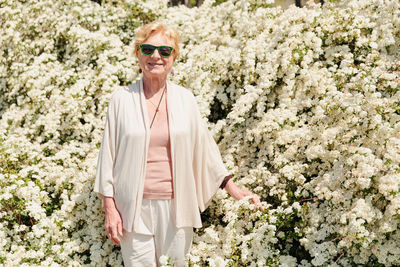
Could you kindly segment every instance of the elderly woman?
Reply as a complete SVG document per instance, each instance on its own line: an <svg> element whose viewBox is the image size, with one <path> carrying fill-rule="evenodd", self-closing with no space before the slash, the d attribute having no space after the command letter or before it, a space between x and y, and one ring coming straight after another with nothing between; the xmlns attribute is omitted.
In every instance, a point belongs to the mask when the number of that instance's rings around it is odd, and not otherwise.
<svg viewBox="0 0 400 267"><path fill-rule="evenodd" d="M167 80L173 64L179 56L178 34L172 29L160 23L155 22L144 26L137 33L134 52L138 59L142 76L141 80L132 85L117 91L113 94L109 104L104 134L99 154L97 172L94 191L99 193L102 198L105 211L105 227L108 237L116 244L120 244L125 266L158 266L160 256L168 256L176 266L185 266L185 255L189 252L192 241L193 227L202 227L200 213L204 211L219 188L224 188L233 198L238 199L253 195L248 191L237 187L223 164L219 150L199 112L195 98L190 91ZM252 196L253 203L261 208L260 202L257 196Z"/></svg>

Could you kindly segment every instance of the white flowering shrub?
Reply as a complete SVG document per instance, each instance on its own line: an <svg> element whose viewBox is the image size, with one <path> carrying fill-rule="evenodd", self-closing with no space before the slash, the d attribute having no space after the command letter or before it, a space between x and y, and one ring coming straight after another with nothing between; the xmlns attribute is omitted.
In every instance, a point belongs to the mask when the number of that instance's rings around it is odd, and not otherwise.
<svg viewBox="0 0 400 267"><path fill-rule="evenodd" d="M92 191L98 150L100 145L107 105L111 93L119 87L132 83L138 76L138 67L132 52L135 29L145 23L159 18L176 27L182 36L181 58L175 64L172 80L192 90L220 148L224 161L238 184L251 190L261 197L265 211L254 211L248 199L236 201L220 190L209 208L203 214L204 227L197 231L188 261L191 266L303 266L400 265L400 193L400 49L400 4L397 0L379 1L335 1L302 9L294 7L284 10L272 6L273 1L229 0L218 5L208 0L200 8L170 7L163 1L104 1L102 5L86 0L56 1L23 1L5 0L0 5L0 154L0 264L7 266L41 265L46 266L122 266L119 247L107 240L103 226L104 217L100 200Z"/></svg>
<svg viewBox="0 0 400 267"><path fill-rule="evenodd" d="M139 1L124 4L106 3L102 6L90 1L73 1L4 1L0 4L1 22L0 41L1 45L0 84L1 121L0 146L1 153L0 170L0 264L7 266L39 265L46 266L76 266L88 264L95 266L116 266L122 263L119 249L106 240L103 228L104 220L100 201L92 192L96 161L109 95L119 86L129 84L136 76L130 43L134 35L134 29L143 23L151 21L160 15L157 10L153 11Z"/></svg>

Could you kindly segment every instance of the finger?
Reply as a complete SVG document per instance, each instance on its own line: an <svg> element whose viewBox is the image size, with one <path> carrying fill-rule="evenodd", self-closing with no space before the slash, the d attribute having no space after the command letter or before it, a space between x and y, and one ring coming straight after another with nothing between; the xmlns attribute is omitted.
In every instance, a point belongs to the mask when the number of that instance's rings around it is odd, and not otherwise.
<svg viewBox="0 0 400 267"><path fill-rule="evenodd" d="M111 240L112 234L111 236L111 232L112 232L110 227L106 227L106 233L107 237Z"/></svg>
<svg viewBox="0 0 400 267"><path fill-rule="evenodd" d="M123 231L122 222L119 222L117 225L117 229L118 233L122 238L123 235Z"/></svg>
<svg viewBox="0 0 400 267"><path fill-rule="evenodd" d="M255 206L253 209L254 212L258 207L260 210L264 210L264 209L262 205L258 196L253 196L251 199L252 201Z"/></svg>
<svg viewBox="0 0 400 267"><path fill-rule="evenodd" d="M111 241L116 244L118 245L120 242L120 241L118 237L116 229L112 229L114 230L111 232Z"/></svg>
<svg viewBox="0 0 400 267"><path fill-rule="evenodd" d="M120 243L120 239L117 237L116 236L113 240L113 243L117 245L121 244Z"/></svg>
<svg viewBox="0 0 400 267"><path fill-rule="evenodd" d="M114 242L114 238L116 237L117 227L112 225L108 224L106 228L107 235L109 239L113 242Z"/></svg>
<svg viewBox="0 0 400 267"><path fill-rule="evenodd" d="M264 211L264 208L262 204L260 203L259 202L258 207L261 211Z"/></svg>

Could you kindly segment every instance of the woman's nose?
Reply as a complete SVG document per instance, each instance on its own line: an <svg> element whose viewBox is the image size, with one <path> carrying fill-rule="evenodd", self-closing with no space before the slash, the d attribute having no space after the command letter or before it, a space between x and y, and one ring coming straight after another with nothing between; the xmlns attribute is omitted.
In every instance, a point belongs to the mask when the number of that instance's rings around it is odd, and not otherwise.
<svg viewBox="0 0 400 267"><path fill-rule="evenodd" d="M151 56L152 57L156 58L160 58L161 56L159 54L158 49L155 49L155 50Z"/></svg>

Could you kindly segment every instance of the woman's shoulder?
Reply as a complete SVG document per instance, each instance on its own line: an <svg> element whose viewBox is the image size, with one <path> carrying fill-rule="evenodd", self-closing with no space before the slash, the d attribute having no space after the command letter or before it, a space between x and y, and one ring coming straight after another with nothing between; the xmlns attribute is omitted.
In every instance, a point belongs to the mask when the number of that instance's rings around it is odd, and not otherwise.
<svg viewBox="0 0 400 267"><path fill-rule="evenodd" d="M128 97L133 93L131 92L139 91L139 87L138 85L139 81L136 81L136 82L126 86L121 86L114 91L111 96L111 101L115 103L116 103L129 99Z"/></svg>
<svg viewBox="0 0 400 267"><path fill-rule="evenodd" d="M195 97L192 92L192 91L182 86L172 82L168 82L168 85L173 87L174 91L182 97L186 99L187 100L195 101Z"/></svg>

